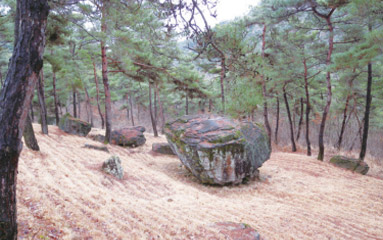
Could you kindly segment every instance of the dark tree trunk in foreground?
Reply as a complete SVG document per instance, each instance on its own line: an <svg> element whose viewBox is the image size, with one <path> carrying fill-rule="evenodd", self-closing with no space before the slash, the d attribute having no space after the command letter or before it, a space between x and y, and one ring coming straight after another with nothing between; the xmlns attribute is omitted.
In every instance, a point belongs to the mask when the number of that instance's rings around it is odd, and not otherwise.
<svg viewBox="0 0 383 240"><path fill-rule="evenodd" d="M111 96L109 87L108 72L108 64L106 52L106 45L104 41L100 41L101 48L102 68L102 75L104 88L105 98L105 130L106 128L105 135L105 141L109 143L111 140L112 123L111 121L112 113L111 100ZM101 25L101 30L105 35L106 33L107 28L106 21L106 7L105 4L102 8ZM107 2L105 0L104 4Z"/></svg>
<svg viewBox="0 0 383 240"><path fill-rule="evenodd" d="M78 118L81 119L81 97L80 93L75 94L77 95L77 99L78 109Z"/></svg>
<svg viewBox="0 0 383 240"><path fill-rule="evenodd" d="M348 106L349 106L350 95L348 95L346 100L345 107L343 113L343 119L342 121L340 134L336 145L337 149L340 150L343 139L343 135L345 130L347 117Z"/></svg>
<svg viewBox="0 0 383 240"><path fill-rule="evenodd" d="M98 82L95 63L93 60L92 64L93 62L94 78L94 79L96 87L96 98L98 110L100 116L101 122L101 126L103 130L104 128L104 117L101 110L100 103L100 92Z"/></svg>
<svg viewBox="0 0 383 240"><path fill-rule="evenodd" d="M30 106L31 117L31 121L34 122L34 114L32 100Z"/></svg>
<svg viewBox="0 0 383 240"><path fill-rule="evenodd" d="M265 127L269 138L269 144L271 148L271 129L268 118L268 114L267 97L266 82L264 78L263 74L261 75L262 87L262 92L264 104L264 113L263 111ZM266 44L265 39L266 32L267 26L268 25L264 24L262 39L262 51L261 55L263 60L265 57L265 52L264 54Z"/></svg>
<svg viewBox="0 0 383 240"><path fill-rule="evenodd" d="M300 101L300 118L298 123L298 127L296 141L298 141L300 137L300 134L303 121L303 112L304 108L303 99L301 96Z"/></svg>
<svg viewBox="0 0 383 240"><path fill-rule="evenodd" d="M76 91L74 87L72 92L73 96L72 94L73 98L72 96L73 100L72 98L73 102L72 100L73 107L73 115L76 119L77 117L77 106L76 95Z"/></svg>
<svg viewBox="0 0 383 240"><path fill-rule="evenodd" d="M332 98L331 71L330 73L329 69L326 75L327 93L326 103L325 107L323 111L322 120L320 125L319 136L319 149L318 158L316 159L323 161L324 157L324 136L325 126L328 114L330 109ZM316 7L313 7L313 10L316 15L326 20L328 28L329 28L329 44L327 57L326 61L326 65L329 66L331 63L331 58L333 50L334 30L331 20L331 17L336 8L332 9L329 14L325 15L324 15L320 13L316 10Z"/></svg>
<svg viewBox="0 0 383 240"><path fill-rule="evenodd" d="M359 159L363 161L365 157L367 148L368 133L369 127L369 119L371 104L372 98L371 94L372 80L372 64L368 62L368 77L367 86L366 105L364 117L363 135L362 139L361 148Z"/></svg>
<svg viewBox="0 0 383 240"><path fill-rule="evenodd" d="M305 85L306 103L306 110L305 114L306 118L306 128L305 139L306 137L307 155L310 156L311 156L311 152L310 133L310 127L309 123L310 123L309 118L311 107L310 102L310 98L308 86L308 70L306 62L306 59L303 60L304 68L304 79Z"/></svg>
<svg viewBox="0 0 383 240"><path fill-rule="evenodd" d="M285 91L286 84L283 88L283 94L285 103L288 116L289 123L290 127L290 135L292 147L292 152L296 152L297 151L295 142L294 137L294 131L291 116L291 114L287 97L286 90Z"/></svg>
<svg viewBox="0 0 383 240"><path fill-rule="evenodd" d="M45 101L44 86L44 76L42 68L41 70L40 77L39 77L37 85L38 87L37 86L38 97L40 105L40 109L41 125L42 133L44 134L48 134L47 117L47 113Z"/></svg>
<svg viewBox="0 0 383 240"><path fill-rule="evenodd" d="M29 113L27 116L24 130L23 135L26 146L30 149L35 151L39 151L40 149L36 138L35 135L31 119Z"/></svg>
<svg viewBox="0 0 383 240"><path fill-rule="evenodd" d="M280 106L279 97L276 98L277 102L277 107L276 120L275 135L275 144L278 144L278 136L279 126L280 110Z"/></svg>
<svg viewBox="0 0 383 240"><path fill-rule="evenodd" d="M152 102L152 92L151 94L152 90L151 83L149 83L149 109L151 121L153 129L154 135L156 137L158 137L158 135L156 123L153 115Z"/></svg>
<svg viewBox="0 0 383 240"><path fill-rule="evenodd" d="M47 0L18 0L17 4L15 24L15 40L12 58L10 61L7 75L0 96L0 135L0 239L12 240L17 239L17 227L16 190L18 163L18 159L22 148L21 140L33 94L38 77L43 64L42 58L44 49L45 35L45 30L49 8Z"/></svg>
<svg viewBox="0 0 383 240"><path fill-rule="evenodd" d="M52 72L53 78L53 89L54 105L55 111L56 125L60 124L59 123L60 118L59 117L58 100L56 89L56 74L53 70Z"/></svg>

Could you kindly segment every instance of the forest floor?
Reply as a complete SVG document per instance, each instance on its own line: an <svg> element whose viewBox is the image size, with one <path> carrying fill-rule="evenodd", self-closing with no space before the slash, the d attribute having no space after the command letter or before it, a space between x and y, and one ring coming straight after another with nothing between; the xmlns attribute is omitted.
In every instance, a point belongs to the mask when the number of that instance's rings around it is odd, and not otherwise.
<svg viewBox="0 0 383 240"><path fill-rule="evenodd" d="M334 167L327 162L321 162L305 155L280 152L273 152L270 159L260 169L260 180L237 186L218 187L202 185L181 166L177 157L153 154L150 149L153 142L166 142L164 137L155 138L147 134L147 143L143 146L133 149L126 149L116 146L108 146L110 153L90 149L82 148L83 144L99 144L87 138L74 136L65 133L54 126L49 126L49 136L43 136L40 132L40 125L34 125L41 152L34 152L24 147L20 158L17 190L18 206L19 239L225 239L213 226L214 223L228 221L248 224L257 230L264 239L383 239L383 181L380 170L373 164L370 175L364 176ZM125 173L124 180L118 180L100 171L103 161L113 155L119 155ZM102 131L93 129L93 133Z"/></svg>

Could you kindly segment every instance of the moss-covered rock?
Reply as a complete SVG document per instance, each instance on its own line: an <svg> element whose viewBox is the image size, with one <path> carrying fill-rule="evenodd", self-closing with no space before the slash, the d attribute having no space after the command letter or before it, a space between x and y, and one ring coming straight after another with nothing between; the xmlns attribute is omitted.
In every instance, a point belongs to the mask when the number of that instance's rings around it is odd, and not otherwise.
<svg viewBox="0 0 383 240"><path fill-rule="evenodd" d="M108 159L103 163L102 168L103 171L114 176L119 179L123 179L124 174L123 169L121 165L121 161L119 157L117 156L112 156L112 157Z"/></svg>
<svg viewBox="0 0 383 240"><path fill-rule="evenodd" d="M248 121L238 121L225 117L214 115L188 115L165 125L165 133L170 146L184 164L202 183L223 185L230 184L238 184L258 176L258 169L270 156L271 151L268 142L267 136L261 128Z"/></svg>
<svg viewBox="0 0 383 240"><path fill-rule="evenodd" d="M343 156L337 155L335 156L334 156L330 159L330 163L331 163L339 167L353 171L364 175L368 173L369 167L365 162L358 159L351 158Z"/></svg>
<svg viewBox="0 0 383 240"><path fill-rule="evenodd" d="M59 124L59 128L65 132L68 133L81 136L87 136L88 134L91 130L91 124L82 120L73 117L68 113L65 114L65 115L61 117Z"/></svg>

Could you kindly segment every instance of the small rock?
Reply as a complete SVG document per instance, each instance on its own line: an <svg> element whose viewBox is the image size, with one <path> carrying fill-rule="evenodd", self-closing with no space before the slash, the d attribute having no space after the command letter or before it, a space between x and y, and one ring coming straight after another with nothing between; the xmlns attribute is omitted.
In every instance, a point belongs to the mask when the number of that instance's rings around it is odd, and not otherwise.
<svg viewBox="0 0 383 240"><path fill-rule="evenodd" d="M121 161L118 156L112 156L112 157L108 159L104 162L102 166L102 170L107 173L112 175L121 180L122 179L124 174L123 169L121 165Z"/></svg>
<svg viewBox="0 0 383 240"><path fill-rule="evenodd" d="M255 230L248 225L246 224L241 223L225 222L218 222L213 225L213 227L218 229L221 234L225 235L226 239L233 240L260 240L260 234Z"/></svg>
<svg viewBox="0 0 383 240"><path fill-rule="evenodd" d="M87 136L87 135L91 130L91 124L89 123L73 117L68 113L61 117L59 124L59 128L65 132L68 133L81 136Z"/></svg>
<svg viewBox="0 0 383 240"><path fill-rule="evenodd" d="M330 159L330 163L331 163L341 168L347 169L365 175L369 171L369 167L367 163L358 159L351 158L344 156L336 155L338 156L335 156Z"/></svg>
<svg viewBox="0 0 383 240"><path fill-rule="evenodd" d="M168 143L153 143L152 146L152 151L158 153L162 154L175 155L173 151Z"/></svg>
<svg viewBox="0 0 383 240"><path fill-rule="evenodd" d="M98 150L108 152L109 154L109 151L107 147L105 146L97 146L89 144L85 144L83 147L85 148Z"/></svg>

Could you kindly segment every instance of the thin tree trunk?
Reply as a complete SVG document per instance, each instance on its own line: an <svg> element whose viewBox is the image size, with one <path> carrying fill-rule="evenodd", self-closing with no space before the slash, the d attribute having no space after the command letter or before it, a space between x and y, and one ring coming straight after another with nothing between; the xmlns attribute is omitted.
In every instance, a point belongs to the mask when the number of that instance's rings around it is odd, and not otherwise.
<svg viewBox="0 0 383 240"><path fill-rule="evenodd" d="M86 98L86 102L87 110L88 119L90 119L91 127L95 126L94 125L93 120L93 114L91 102L88 91L87 92L87 88L84 84L84 89Z"/></svg>
<svg viewBox="0 0 383 240"><path fill-rule="evenodd" d="M364 117L363 137L362 140L361 145L361 149L359 157L360 160L363 161L365 157L367 148L368 133L369 127L369 119L371 104L372 98L371 94L372 82L372 62L368 63L368 73L367 86L366 105Z"/></svg>
<svg viewBox="0 0 383 240"><path fill-rule="evenodd" d="M152 124L154 135L154 137L158 137L158 134L155 120L153 115L152 104L152 92L151 94L152 90L151 83L149 83L149 111Z"/></svg>
<svg viewBox="0 0 383 240"><path fill-rule="evenodd" d="M307 155L310 156L311 156L311 152L310 133L310 121L309 117L311 108L309 91L308 84L308 70L306 62L306 61L305 57L303 61L304 67L304 79L305 85L306 103L306 114L305 112L306 118L306 134L305 134L307 150Z"/></svg>
<svg viewBox="0 0 383 240"><path fill-rule="evenodd" d="M270 148L271 146L271 129L270 124L268 118L268 114L267 97L266 82L262 73L261 76L262 86L262 90L264 105L264 111L263 113L264 117L264 121L268 137L269 137L268 141L269 143ZM264 24L262 39L262 51L261 56L263 60L265 57L265 47L266 45L265 38L267 27L267 26L268 25Z"/></svg>
<svg viewBox="0 0 383 240"><path fill-rule="evenodd" d="M304 108L303 99L301 96L300 101L300 117L298 125L298 128L296 140L298 141L300 137L301 128L303 121L303 110Z"/></svg>
<svg viewBox="0 0 383 240"><path fill-rule="evenodd" d="M44 134L48 134L47 117L47 113L45 101L44 90L44 76L43 69L41 69L40 76L38 80L38 87L37 89L40 106L41 127L43 135Z"/></svg>
<svg viewBox="0 0 383 240"><path fill-rule="evenodd" d="M101 122L101 126L103 130L104 128L104 117L101 110L100 103L100 92L98 82L95 63L93 60L92 64L93 62L94 78L94 79L96 87L96 98L98 110L100 116Z"/></svg>
<svg viewBox="0 0 383 240"><path fill-rule="evenodd" d="M73 100L72 98L73 102L72 102L73 104L73 114L74 118L77 118L77 108L76 95L76 91L74 87L73 88L73 92L72 90L73 96Z"/></svg>
<svg viewBox="0 0 383 240"><path fill-rule="evenodd" d="M186 92L185 101L185 109L186 115L189 115L189 110L188 112L189 108L188 94L186 90L185 94Z"/></svg>
<svg viewBox="0 0 383 240"><path fill-rule="evenodd" d="M56 89L56 75L55 70L54 72L52 68L53 82L53 89L54 105L55 111L56 125L60 124L59 123L60 118L59 117L58 103L58 99Z"/></svg>
<svg viewBox="0 0 383 240"><path fill-rule="evenodd" d="M140 121L140 104L137 102L136 101L137 105L137 120Z"/></svg>
<svg viewBox="0 0 383 240"><path fill-rule="evenodd" d="M341 129L337 144L336 145L337 149L340 150L343 139L343 135L345 130L347 117L347 113L349 104L349 101L351 96L349 94L346 99L345 107L343 113L343 118L342 122Z"/></svg>
<svg viewBox="0 0 383 240"><path fill-rule="evenodd" d="M277 103L277 109L276 120L275 135L275 139L274 139L276 144L278 144L278 136L279 126L280 110L280 106L279 97L276 97Z"/></svg>
<svg viewBox="0 0 383 240"><path fill-rule="evenodd" d="M106 52L106 46L104 40L100 41L101 48L102 68L102 75L104 88L105 96L105 130L106 128L105 135L105 141L109 143L111 140L112 123L111 120L112 111L111 102L111 96L109 87L108 72L108 64ZM102 13L101 20L101 30L105 35L106 33L107 28L106 21L106 9L105 5L105 1L101 12Z"/></svg>
<svg viewBox="0 0 383 240"><path fill-rule="evenodd" d="M286 90L285 91L286 84L283 88L283 95L285 103L288 116L289 123L290 127L290 135L292 147L292 152L296 152L297 151L295 142L294 137L294 130L292 122L290 110L287 97Z"/></svg>
<svg viewBox="0 0 383 240"><path fill-rule="evenodd" d="M28 116L27 116L24 130L23 135L26 146L30 149L34 151L39 151L40 149L36 138L35 135L31 119L29 113Z"/></svg>
<svg viewBox="0 0 383 240"><path fill-rule="evenodd" d="M157 90L156 92L157 87L157 83L155 83L154 99L154 118L157 126L158 124L158 116L157 101Z"/></svg>
<svg viewBox="0 0 383 240"><path fill-rule="evenodd" d="M157 93L158 102L160 110L161 122L161 133L164 134L164 127L165 121L165 117L163 109L163 105L160 98L160 94L158 85L156 85L156 89L155 89Z"/></svg>
<svg viewBox="0 0 383 240"><path fill-rule="evenodd" d="M212 99L209 99L209 112L211 113L213 105L213 103Z"/></svg>
<svg viewBox="0 0 383 240"><path fill-rule="evenodd" d="M224 80L226 76L225 65L225 57L222 57L221 62L221 72L220 79L221 93L221 97L223 113L225 114L225 93Z"/></svg>
<svg viewBox="0 0 383 240"><path fill-rule="evenodd" d="M319 136L319 149L318 158L316 159L323 161L324 157L324 134L327 117L330 109L332 98L331 71L330 73L329 69L326 75L327 93L326 103L325 107L323 111L322 120L320 125ZM326 62L326 66L327 64L328 68L331 63L331 58L333 50L334 29L331 20L331 16L334 11L335 11L335 8L331 10L331 12L326 16L319 14L318 13L314 7L314 12L319 16L325 19L329 28L329 45L327 57Z"/></svg>
<svg viewBox="0 0 383 240"><path fill-rule="evenodd" d="M0 239L17 240L17 220L16 197L16 189L19 155L22 149L21 139L23 134L24 129L35 86L43 64L42 58L45 44L45 30L49 9L48 0L18 0L16 10L14 44L12 57L8 65L8 72L0 96L0 187Z"/></svg>
<svg viewBox="0 0 383 240"><path fill-rule="evenodd" d="M81 119L81 94L79 93L75 94L77 95L77 99L78 109L78 118Z"/></svg>
<svg viewBox="0 0 383 240"><path fill-rule="evenodd" d="M3 79L1 69L0 71L0 75L1 89L3 86Z"/></svg>
<svg viewBox="0 0 383 240"><path fill-rule="evenodd" d="M130 93L129 100L130 108L131 114L130 114L132 125L133 126L135 126L134 119L133 105L132 100L132 96Z"/></svg>

